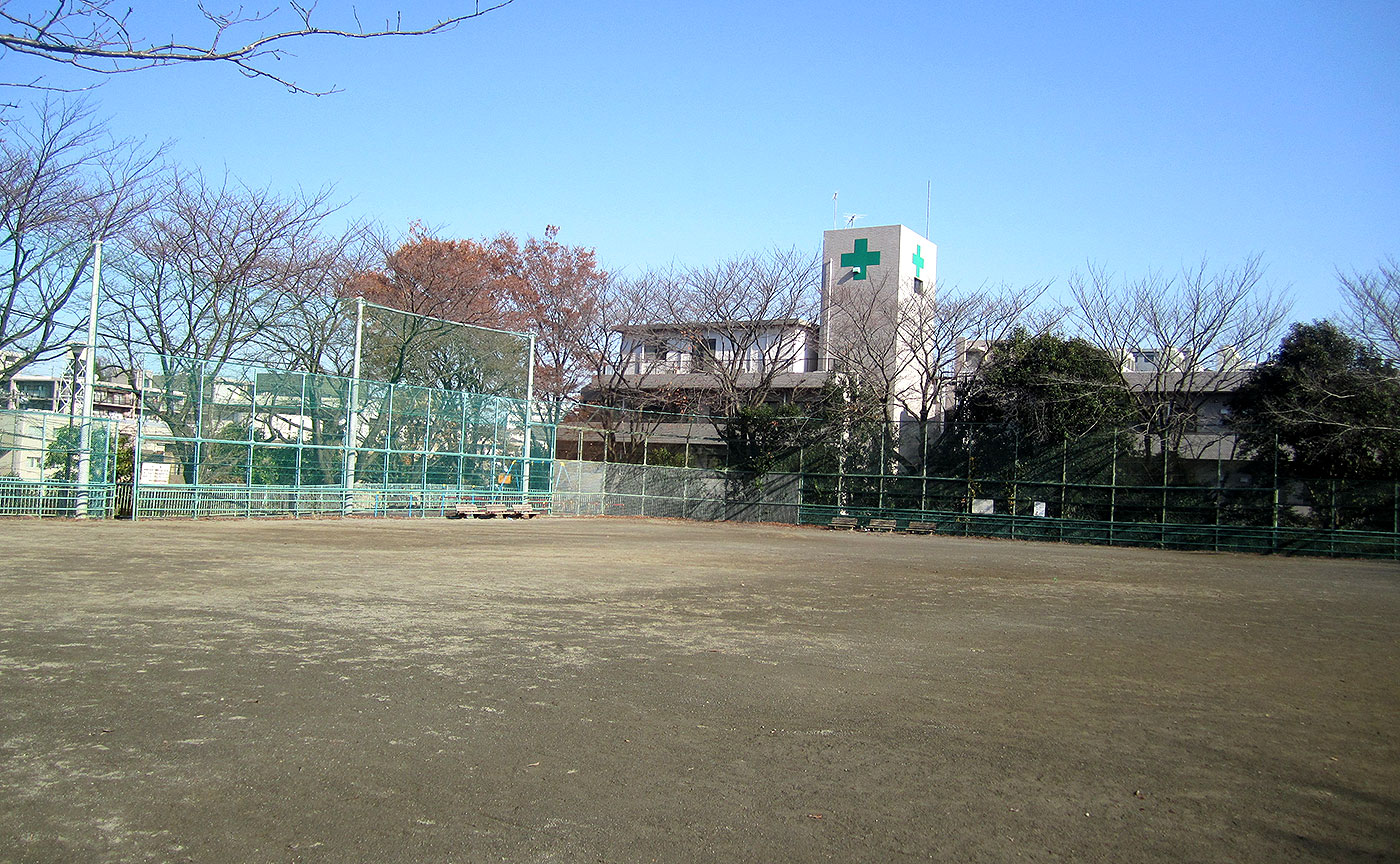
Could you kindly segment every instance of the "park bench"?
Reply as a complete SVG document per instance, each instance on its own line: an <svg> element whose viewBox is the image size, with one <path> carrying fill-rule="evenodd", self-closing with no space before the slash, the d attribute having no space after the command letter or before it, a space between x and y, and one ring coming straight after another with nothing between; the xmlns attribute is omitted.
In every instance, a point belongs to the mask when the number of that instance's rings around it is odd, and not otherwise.
<svg viewBox="0 0 1400 864"><path fill-rule="evenodd" d="M875 531L895 531L897 527L896 519L890 518L871 518L867 525L868 530Z"/></svg>
<svg viewBox="0 0 1400 864"><path fill-rule="evenodd" d="M508 512L507 506L503 504L487 504L480 508L479 512L475 514L477 518L494 518L498 516L505 517Z"/></svg>
<svg viewBox="0 0 1400 864"><path fill-rule="evenodd" d="M831 518L828 527L835 530L855 530L858 526L858 521L855 517L847 516L836 516Z"/></svg>
<svg viewBox="0 0 1400 864"><path fill-rule="evenodd" d="M504 515L513 518L533 518L540 513L530 503L523 503L512 506Z"/></svg>
<svg viewBox="0 0 1400 864"><path fill-rule="evenodd" d="M448 513L448 518L466 518L478 515L480 511L474 503L467 502L457 504L452 512Z"/></svg>
<svg viewBox="0 0 1400 864"><path fill-rule="evenodd" d="M910 521L907 526L907 532L913 534L931 534L936 533L938 527L936 523L923 521Z"/></svg>

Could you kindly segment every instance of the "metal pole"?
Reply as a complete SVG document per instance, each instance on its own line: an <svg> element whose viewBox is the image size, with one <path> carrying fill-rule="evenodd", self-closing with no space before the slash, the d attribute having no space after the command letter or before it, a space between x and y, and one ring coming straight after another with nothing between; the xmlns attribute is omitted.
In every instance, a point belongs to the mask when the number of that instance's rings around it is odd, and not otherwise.
<svg viewBox="0 0 1400 864"><path fill-rule="evenodd" d="M192 505L191 518L198 518L200 503L200 467L203 456L203 423L205 398L204 394L205 372L204 361L196 360L198 372L196 406L196 422L194 444L194 458L190 466L190 477L186 478L188 484L192 485Z"/></svg>
<svg viewBox="0 0 1400 864"><path fill-rule="evenodd" d="M885 508L885 484L887 464L886 442L889 436L889 426L887 422L883 426L880 439L880 454L879 475L877 491L877 504L882 513Z"/></svg>
<svg viewBox="0 0 1400 864"><path fill-rule="evenodd" d="M1112 460L1110 480L1110 503L1109 536L1109 545L1113 546L1116 514L1117 466L1119 431L1116 427L1113 434Z"/></svg>
<svg viewBox="0 0 1400 864"><path fill-rule="evenodd" d="M421 499L423 516L427 516L429 493L429 463L433 452L432 439L432 422L433 418L432 405L432 390L425 391L426 404L421 475L422 479Z"/></svg>
<svg viewBox="0 0 1400 864"><path fill-rule="evenodd" d="M256 371L249 376L253 379L250 394L250 420L248 426L248 450L245 474L245 497L246 517L252 517L254 449L257 404L257 392Z"/></svg>
<svg viewBox="0 0 1400 864"><path fill-rule="evenodd" d="M1160 444L1162 451L1161 508L1159 518L1159 548L1165 548L1165 528L1167 521L1168 494L1167 490L1168 476L1168 467L1165 431L1160 439Z"/></svg>
<svg viewBox="0 0 1400 864"><path fill-rule="evenodd" d="M80 430L77 498L75 502L75 518L84 518L88 517L91 456L93 393L95 382L95 357L97 313L100 279L102 240L94 242L94 264L84 368L83 405L82 423Z"/></svg>
<svg viewBox="0 0 1400 864"><path fill-rule="evenodd" d="M352 515L354 502L354 491L357 463L359 398L359 381L361 373L363 319L364 319L365 300L361 297L356 299L356 323L352 370L349 393L349 409L346 422L345 444L346 448L343 469L344 502L342 511L344 515Z"/></svg>
<svg viewBox="0 0 1400 864"><path fill-rule="evenodd" d="M922 430L921 435L922 440L921 445L921 484L920 507L921 514L928 510L927 501L928 465L928 423L926 419L921 425Z"/></svg>
<svg viewBox="0 0 1400 864"><path fill-rule="evenodd" d="M308 410L306 402L306 389L307 373L303 372L300 375L300 387L299 406L300 418L297 424L297 444L294 479L295 490L292 494L292 508L294 516L299 516L300 506L302 502L302 492L305 451L306 423L315 422L310 419L312 415Z"/></svg>
<svg viewBox="0 0 1400 864"><path fill-rule="evenodd" d="M1062 440L1062 466L1060 486L1060 519L1058 535L1062 543L1064 538L1065 522L1067 515L1067 488L1068 484L1067 463L1067 451L1068 441L1067 437Z"/></svg>
<svg viewBox="0 0 1400 864"><path fill-rule="evenodd" d="M527 370L527 385L524 409L524 460L521 473L521 499L522 503L526 501L530 489L532 445L531 432L531 416L533 412L534 380L534 372L536 345L536 335L530 334L529 339Z"/></svg>
<svg viewBox="0 0 1400 864"><path fill-rule="evenodd" d="M133 370L134 379L136 406L135 416L136 424L133 446L133 468L130 517L133 522L139 518L140 479L142 466L142 432L144 413L144 395L145 385L143 370Z"/></svg>
<svg viewBox="0 0 1400 864"><path fill-rule="evenodd" d="M1271 548L1276 551L1278 544L1279 510L1280 502L1278 467L1278 437L1276 433L1272 455L1273 476L1272 481L1273 488L1272 493L1271 516Z"/></svg>

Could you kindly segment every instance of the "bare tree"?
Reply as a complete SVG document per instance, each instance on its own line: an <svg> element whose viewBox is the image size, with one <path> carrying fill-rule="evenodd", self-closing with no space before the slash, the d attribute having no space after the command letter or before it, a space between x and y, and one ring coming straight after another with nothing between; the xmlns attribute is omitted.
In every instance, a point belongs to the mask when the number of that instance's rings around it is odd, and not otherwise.
<svg viewBox="0 0 1400 864"><path fill-rule="evenodd" d="M333 209L328 189L309 195L280 196L268 190L245 187L226 177L215 184L197 173L177 177L165 202L148 212L129 233L120 254L114 258L102 329L110 344L125 346L124 364L134 377L151 364L159 377L146 388L146 410L165 423L176 437L188 437L238 419L246 405L225 416L218 415L221 373L230 361L257 358L261 340L298 297L289 287L315 282L327 265L321 227ZM186 478L191 483L197 477L192 448L185 448ZM208 410L196 414L197 395Z"/></svg>
<svg viewBox="0 0 1400 864"><path fill-rule="evenodd" d="M1167 452L1178 452L1186 434L1194 430L1204 404L1242 381L1243 370L1263 360L1277 342L1291 304L1287 298L1264 285L1260 258L1254 255L1235 267L1211 272L1206 260L1171 277L1155 272L1134 281L1121 281L1101 268L1091 266L1086 274L1073 274L1069 284L1086 338L1120 360L1124 385L1134 395L1142 423L1146 449L1155 438Z"/></svg>
<svg viewBox="0 0 1400 864"><path fill-rule="evenodd" d="M965 292L947 288L934 292L897 291L894 286L874 281L833 292L828 304L828 347L840 380L846 387L848 404L858 418L878 421L890 435L900 414L917 424L917 441L903 440L910 450L921 453L948 404L959 378L967 374L966 359L974 352L984 353L994 344L1029 322L1029 313L1046 289L1044 282L1017 289L1006 286Z"/></svg>
<svg viewBox="0 0 1400 864"><path fill-rule="evenodd" d="M905 376L900 335L901 313L897 290L885 280L876 279L847 285L831 292L827 302L826 349L846 391L845 398L851 407L883 423L888 424L901 377Z"/></svg>
<svg viewBox="0 0 1400 864"><path fill-rule="evenodd" d="M664 298L677 284L670 274L652 271L633 278L609 277L599 288L589 315L580 318L573 339L582 377L587 379L580 396L580 404L561 422L599 429L613 454L622 461L632 461L640 444L675 412L686 410L685 393L672 373L675 361L663 350L650 349L656 328L674 304Z"/></svg>
<svg viewBox="0 0 1400 864"><path fill-rule="evenodd" d="M706 391L714 394L713 411L727 415L742 407L761 405L768 399L777 376L791 371L806 349L806 341L796 336L799 329L812 324L819 308L819 263L815 257L794 250L776 251L733 258L708 267L691 268L676 275L676 281L657 292L666 309L666 318L683 340L688 343L694 359L692 370L706 379Z"/></svg>
<svg viewBox="0 0 1400 864"><path fill-rule="evenodd" d="M111 139L86 106L78 103L48 103L35 109L32 116L9 124L0 145L0 309L0 380L33 361L46 359L62 351L86 316L68 307L89 273L94 243L125 229L151 202L162 150Z"/></svg>
<svg viewBox="0 0 1400 864"><path fill-rule="evenodd" d="M942 416L960 379L976 373L973 356L986 353L1021 327L1037 332L1047 331L1059 317L1052 312L1035 317L1033 310L1048 288L1048 283L1034 283L1018 288L1007 286L963 292L951 288L936 295L912 295L901 305L898 326L899 339L911 374L893 394L903 410L919 424L921 442L927 441L930 425Z"/></svg>
<svg viewBox="0 0 1400 864"><path fill-rule="evenodd" d="M0 0L0 48L105 75L110 75L184 63L212 63L232 66L245 76L271 80L301 94L324 95L336 90L311 90L271 70L271 64L289 57L289 46L301 38L320 37L360 40L436 34L509 5L514 0L489 0L484 6L479 0L466 12L416 24L405 23L398 12L379 26L365 26L354 8L339 20L324 24L317 16L317 3L295 2L260 13L240 7L229 13L219 13L199 2L196 7L204 22L200 32L167 37L142 35L141 28L154 30L159 24L133 21L141 16L134 8L111 0L48 0L44 2ZM37 82L10 82L14 85L45 87Z"/></svg>
<svg viewBox="0 0 1400 864"><path fill-rule="evenodd" d="M1400 362L1400 262L1390 256L1372 272L1338 273L1344 304L1342 323L1351 335L1370 346L1380 356Z"/></svg>
<svg viewBox="0 0 1400 864"><path fill-rule="evenodd" d="M348 376L352 370L355 316L350 287L375 259L378 249L364 225L354 224L338 235L327 235L308 243L305 254L308 265L289 274L292 280L280 287L284 295L271 303L280 313L254 336L249 354L270 366L314 373Z"/></svg>

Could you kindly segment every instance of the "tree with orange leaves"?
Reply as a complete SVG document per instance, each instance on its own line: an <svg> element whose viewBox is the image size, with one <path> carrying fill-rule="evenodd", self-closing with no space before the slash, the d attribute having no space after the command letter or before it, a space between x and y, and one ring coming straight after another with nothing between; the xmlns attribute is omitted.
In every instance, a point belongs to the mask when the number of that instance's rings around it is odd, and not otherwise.
<svg viewBox="0 0 1400 864"><path fill-rule="evenodd" d="M537 398L545 404L556 422L564 414L566 401L586 384L594 365L588 349L597 328L609 326L602 318L604 306L602 295L608 285L608 275L598 267L594 249L578 246L568 246L557 241L558 226L548 225L542 238L530 237L514 258L512 290L515 310L521 324L536 336L535 391Z"/></svg>
<svg viewBox="0 0 1400 864"><path fill-rule="evenodd" d="M501 329L518 329L519 319L515 311L514 240L505 235L489 241L440 239L415 222L406 241L384 253L383 267L358 273L348 282L348 293L378 305L410 313L410 317L366 321L366 340L363 353L364 375L384 381L522 397L525 376L510 376L509 369L523 366L520 340L498 339L492 334L443 325L439 321Z"/></svg>
<svg viewBox="0 0 1400 864"><path fill-rule="evenodd" d="M413 223L407 239L393 251L386 251L383 268L358 274L351 282L350 293L375 303L408 312L460 323L508 329L514 321L512 297L514 291L512 270L516 253L513 238L503 235L491 241L445 240L432 235L421 223Z"/></svg>

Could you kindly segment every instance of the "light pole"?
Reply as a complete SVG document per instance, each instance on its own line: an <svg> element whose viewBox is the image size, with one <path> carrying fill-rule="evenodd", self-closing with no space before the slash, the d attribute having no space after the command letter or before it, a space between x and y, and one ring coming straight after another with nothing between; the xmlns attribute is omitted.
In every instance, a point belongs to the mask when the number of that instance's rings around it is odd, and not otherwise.
<svg viewBox="0 0 1400 864"><path fill-rule="evenodd" d="M78 483L75 504L75 518L84 518L88 517L91 458L93 401L95 380L95 362L96 328L101 266L102 240L94 242L94 268L89 312L88 329L84 363L83 408L79 447Z"/></svg>

